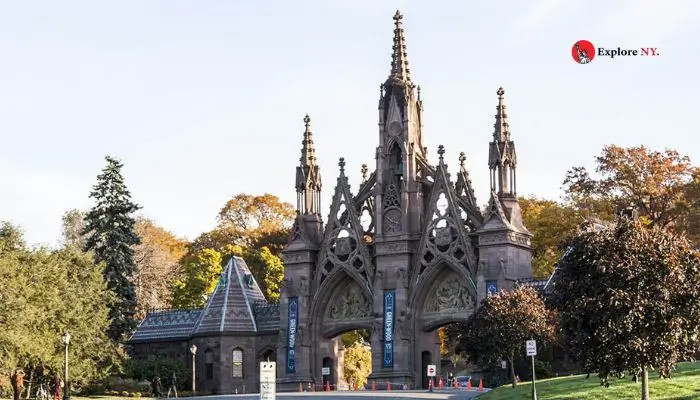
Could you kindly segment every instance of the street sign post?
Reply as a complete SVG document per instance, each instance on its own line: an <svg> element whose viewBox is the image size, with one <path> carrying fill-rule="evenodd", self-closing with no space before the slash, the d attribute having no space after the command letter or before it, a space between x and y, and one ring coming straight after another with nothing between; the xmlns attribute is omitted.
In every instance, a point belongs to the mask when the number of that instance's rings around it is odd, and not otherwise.
<svg viewBox="0 0 700 400"><path fill-rule="evenodd" d="M536 386L535 381L536 383L535 366L535 357L537 354L536 340L527 340L526 343L526 355L531 357L532 367L532 400L537 400Z"/></svg>
<svg viewBox="0 0 700 400"><path fill-rule="evenodd" d="M428 365L427 368L427 375L429 378L429 391L432 392L433 390L434 382L434 378L436 375L436 365Z"/></svg>
<svg viewBox="0 0 700 400"><path fill-rule="evenodd" d="M260 362L260 400L276 400L276 362Z"/></svg>

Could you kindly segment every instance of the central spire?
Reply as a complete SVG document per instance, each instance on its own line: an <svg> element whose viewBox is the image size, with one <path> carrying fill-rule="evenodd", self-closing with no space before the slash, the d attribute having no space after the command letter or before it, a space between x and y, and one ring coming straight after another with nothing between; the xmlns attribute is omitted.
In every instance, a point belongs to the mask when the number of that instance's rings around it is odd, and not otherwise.
<svg viewBox="0 0 700 400"><path fill-rule="evenodd" d="M497 112L496 117L496 121L494 127L494 140L501 142L506 142L510 140L510 133L508 121L508 117L506 111L506 107L504 97L505 92L502 86L497 90L498 99Z"/></svg>
<svg viewBox="0 0 700 400"><path fill-rule="evenodd" d="M305 128L302 144L301 155L300 161L302 166L312 166L316 165L316 159L312 133L310 123L310 118L307 113L304 118Z"/></svg>
<svg viewBox="0 0 700 400"><path fill-rule="evenodd" d="M389 80L400 81L406 83L411 83L410 70L408 64L404 32L402 25L403 16L398 9L393 18L395 23L391 69Z"/></svg>

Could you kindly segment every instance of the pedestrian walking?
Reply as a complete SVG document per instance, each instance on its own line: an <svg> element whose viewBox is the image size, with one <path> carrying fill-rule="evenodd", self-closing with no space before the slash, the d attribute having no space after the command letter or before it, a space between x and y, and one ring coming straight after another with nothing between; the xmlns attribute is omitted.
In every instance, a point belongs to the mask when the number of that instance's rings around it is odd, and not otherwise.
<svg viewBox="0 0 700 400"><path fill-rule="evenodd" d="M173 372L171 378L168 390L167 397L170 398L172 392L174 393L174 397L178 399L178 395L176 385L176 376L175 372Z"/></svg>
<svg viewBox="0 0 700 400"><path fill-rule="evenodd" d="M53 379L51 383L51 387L50 387L53 400L60 400L60 396L62 384L60 377L56 374Z"/></svg>
<svg viewBox="0 0 700 400"><path fill-rule="evenodd" d="M157 398L163 397L162 396L162 383L160 378L157 374L152 382L152 389L153 395Z"/></svg>

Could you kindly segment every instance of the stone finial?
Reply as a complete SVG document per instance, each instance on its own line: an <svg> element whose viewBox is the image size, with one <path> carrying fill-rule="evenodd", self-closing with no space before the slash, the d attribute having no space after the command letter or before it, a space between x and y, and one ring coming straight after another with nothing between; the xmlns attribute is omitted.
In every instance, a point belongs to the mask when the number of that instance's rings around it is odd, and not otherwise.
<svg viewBox="0 0 700 400"><path fill-rule="evenodd" d="M460 152L459 157L458 159L460 164L460 168L464 168L465 166L466 156L464 152Z"/></svg>
<svg viewBox="0 0 700 400"><path fill-rule="evenodd" d="M338 164L340 168L340 172L342 173L346 172L344 170L346 164L344 159L345 158L341 157Z"/></svg>
<svg viewBox="0 0 700 400"><path fill-rule="evenodd" d="M441 164L444 162L444 152L445 154L444 146L439 144L438 149L439 160Z"/></svg>
<svg viewBox="0 0 700 400"><path fill-rule="evenodd" d="M497 89L497 94L499 98L499 100L502 100L505 93L503 87L499 87L498 91Z"/></svg>
<svg viewBox="0 0 700 400"><path fill-rule="evenodd" d="M367 164L362 164L361 168L362 180L364 182L366 182L368 179L368 168Z"/></svg>
<svg viewBox="0 0 700 400"><path fill-rule="evenodd" d="M307 112L303 120L307 128L310 127L310 122L311 120L308 114Z"/></svg>
<svg viewBox="0 0 700 400"><path fill-rule="evenodd" d="M417 91L417 95L420 100L421 94L421 89L420 85L417 85L416 89Z"/></svg>
<svg viewBox="0 0 700 400"><path fill-rule="evenodd" d="M395 14L394 14L393 18L396 23L399 23L403 17L403 16L400 11L400 10L397 9Z"/></svg>

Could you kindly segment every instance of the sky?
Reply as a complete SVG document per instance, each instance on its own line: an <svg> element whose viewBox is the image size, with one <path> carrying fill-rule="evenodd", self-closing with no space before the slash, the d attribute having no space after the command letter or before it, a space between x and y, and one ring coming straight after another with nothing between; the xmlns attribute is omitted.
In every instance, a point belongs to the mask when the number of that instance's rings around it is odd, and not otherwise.
<svg viewBox="0 0 700 400"><path fill-rule="evenodd" d="M109 154L122 160L126 182L143 215L177 235L192 239L215 226L217 212L235 193L272 193L295 205L294 182L306 112L310 115L324 185L323 208L328 211L338 172L338 157L344 157L353 191L359 186L361 164L375 165L379 86L389 74L394 11L401 9L413 82L421 85L424 108L424 140L434 163L438 144L444 144L451 171L457 171L459 151L464 151L479 203L488 201L488 143L492 135L498 86L504 86L511 131L518 153L518 194L559 199L565 172L575 164L594 168L594 158L605 145L633 146L643 144L655 150L674 148L700 161L700 141L695 123L698 110L700 47L700 1L688 0L615 0L391 1L363 0L267 1L222 0L20 1L0 0L0 218L21 226L29 244L57 245L61 232L61 216L69 209L87 210L93 205L88 195ZM572 44L584 38L598 47L632 49L657 46L659 57L596 57L590 64L578 65L571 57Z"/></svg>

